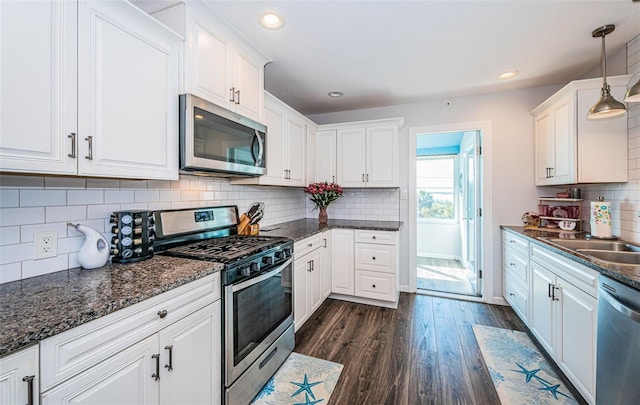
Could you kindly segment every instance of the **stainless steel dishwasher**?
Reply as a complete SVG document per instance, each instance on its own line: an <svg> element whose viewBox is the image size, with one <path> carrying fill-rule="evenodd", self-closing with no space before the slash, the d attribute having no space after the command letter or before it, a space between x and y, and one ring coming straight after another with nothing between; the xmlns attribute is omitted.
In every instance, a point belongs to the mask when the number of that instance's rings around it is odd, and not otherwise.
<svg viewBox="0 0 640 405"><path fill-rule="evenodd" d="M599 289L597 334L596 403L600 405L635 404L640 404L640 384L638 379L640 375L640 291L601 275L599 281Z"/></svg>

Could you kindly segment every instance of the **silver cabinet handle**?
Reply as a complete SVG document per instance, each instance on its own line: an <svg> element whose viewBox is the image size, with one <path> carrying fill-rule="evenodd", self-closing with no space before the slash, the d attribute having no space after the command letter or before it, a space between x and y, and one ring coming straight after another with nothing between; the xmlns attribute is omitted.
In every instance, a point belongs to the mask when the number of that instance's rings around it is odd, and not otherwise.
<svg viewBox="0 0 640 405"><path fill-rule="evenodd" d="M510 267L515 267L516 265L516 264L512 262L510 263L509 264Z"/></svg>
<svg viewBox="0 0 640 405"><path fill-rule="evenodd" d="M235 103L235 87L231 87L233 88L230 88L230 97L229 101Z"/></svg>
<svg viewBox="0 0 640 405"><path fill-rule="evenodd" d="M365 175L363 172L362 177L362 182L365 182Z"/></svg>
<svg viewBox="0 0 640 405"><path fill-rule="evenodd" d="M88 155L85 156L85 158L89 160L93 160L93 153L92 149L93 137L91 136L87 136L84 140L88 142Z"/></svg>
<svg viewBox="0 0 640 405"><path fill-rule="evenodd" d="M375 234L374 236L373 234L372 239L374 239L375 241L376 237Z"/></svg>
<svg viewBox="0 0 640 405"><path fill-rule="evenodd" d="M308 243L308 247L313 247L313 244L312 243Z"/></svg>
<svg viewBox="0 0 640 405"><path fill-rule="evenodd" d="M237 101L236 99L235 104L240 104L240 90L236 90L235 93L236 96L237 94ZM234 98L235 100L235 95Z"/></svg>
<svg viewBox="0 0 640 405"><path fill-rule="evenodd" d="M553 284L548 283L548 297L551 298L552 296L552 291L551 293L552 285Z"/></svg>
<svg viewBox="0 0 640 405"><path fill-rule="evenodd" d="M167 316L168 312L167 310L162 310L157 313L157 314L161 319L165 318Z"/></svg>
<svg viewBox="0 0 640 405"><path fill-rule="evenodd" d="M71 158L76 158L76 133L71 133L67 136L70 140L71 138L71 153L67 155Z"/></svg>
<svg viewBox="0 0 640 405"><path fill-rule="evenodd" d="M323 240L323 247L326 248L327 248L327 240L325 237Z"/></svg>
<svg viewBox="0 0 640 405"><path fill-rule="evenodd" d="M335 175L332 175L332 183L335 183Z"/></svg>
<svg viewBox="0 0 640 405"><path fill-rule="evenodd" d="M311 263L313 262L309 261L307 263L307 271L310 272L312 271Z"/></svg>
<svg viewBox="0 0 640 405"><path fill-rule="evenodd" d="M556 295L555 291L560 289L554 285L552 287L552 301L559 301L559 299Z"/></svg>
<svg viewBox="0 0 640 405"><path fill-rule="evenodd" d="M155 354L151 356L151 357L156 360L156 369L155 373L150 376L156 381L160 379L160 374L159 376L160 370L160 354Z"/></svg>
<svg viewBox="0 0 640 405"><path fill-rule="evenodd" d="M366 182L369 182L369 175L367 172L366 177Z"/></svg>
<svg viewBox="0 0 640 405"><path fill-rule="evenodd" d="M164 367L168 369L168 371L172 371L173 370L172 363L172 353L173 345L167 345L169 346L165 346L165 350L168 350L169 352L169 364L166 364Z"/></svg>
<svg viewBox="0 0 640 405"><path fill-rule="evenodd" d="M27 395L28 400L27 405L33 405L34 403L34 390L33 383L35 376L36 375L33 375L29 376L24 376L22 380L28 384L28 393L27 391L28 397Z"/></svg>

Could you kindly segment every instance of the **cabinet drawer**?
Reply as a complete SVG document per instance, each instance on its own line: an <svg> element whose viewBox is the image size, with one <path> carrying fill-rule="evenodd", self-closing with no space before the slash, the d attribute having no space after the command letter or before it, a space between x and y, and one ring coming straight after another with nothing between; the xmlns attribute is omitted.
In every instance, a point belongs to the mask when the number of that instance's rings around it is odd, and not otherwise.
<svg viewBox="0 0 640 405"><path fill-rule="evenodd" d="M355 296L395 302L396 300L396 278L395 274L382 273L359 270L355 270Z"/></svg>
<svg viewBox="0 0 640 405"><path fill-rule="evenodd" d="M595 270L591 269L568 258L562 256L542 246L536 244L532 244L530 258L551 271L569 282L593 297L597 297L598 281L599 273Z"/></svg>
<svg viewBox="0 0 640 405"><path fill-rule="evenodd" d="M522 282L527 283L528 281L528 263L529 261L528 256L514 249L505 246L503 250L503 264L504 268L509 270L515 277L519 278Z"/></svg>
<svg viewBox="0 0 640 405"><path fill-rule="evenodd" d="M527 322L528 316L528 294L514 279L511 275L511 272L507 271L504 276L504 297L511 305L525 323Z"/></svg>
<svg viewBox="0 0 640 405"><path fill-rule="evenodd" d="M323 246L322 233L318 233L302 240L295 242L294 247L294 254L297 259L312 251L322 246Z"/></svg>
<svg viewBox="0 0 640 405"><path fill-rule="evenodd" d="M374 245L370 244L356 243L355 246L355 269L375 271L396 274L396 247L387 245Z"/></svg>
<svg viewBox="0 0 640 405"><path fill-rule="evenodd" d="M520 251L528 255L529 242L527 238L515 234L511 232L505 231L503 230L502 234L503 236L503 243L504 245Z"/></svg>
<svg viewBox="0 0 640 405"><path fill-rule="evenodd" d="M381 244L384 245L397 245L397 232L387 231L355 230L355 242L358 243Z"/></svg>
<svg viewBox="0 0 640 405"><path fill-rule="evenodd" d="M215 273L141 302L44 340L40 343L41 351L41 390L44 391L74 375L114 355L131 345L220 298L220 273ZM161 312L166 314L163 318L159 317Z"/></svg>

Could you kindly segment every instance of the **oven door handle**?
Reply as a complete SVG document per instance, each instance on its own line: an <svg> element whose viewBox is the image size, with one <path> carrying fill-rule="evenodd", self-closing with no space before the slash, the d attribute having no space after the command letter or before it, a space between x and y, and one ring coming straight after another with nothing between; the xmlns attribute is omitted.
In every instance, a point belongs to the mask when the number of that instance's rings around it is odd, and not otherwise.
<svg viewBox="0 0 640 405"><path fill-rule="evenodd" d="M282 271L282 269L286 267L292 263L292 258L291 258L277 268L273 270L259 276L237 284L232 285L232 292L239 291L258 283L267 279Z"/></svg>

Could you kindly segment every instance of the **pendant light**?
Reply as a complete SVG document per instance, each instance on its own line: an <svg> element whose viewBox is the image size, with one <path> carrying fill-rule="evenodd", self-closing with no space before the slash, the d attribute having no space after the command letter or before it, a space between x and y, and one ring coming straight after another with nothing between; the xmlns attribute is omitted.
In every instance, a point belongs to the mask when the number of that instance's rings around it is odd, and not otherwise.
<svg viewBox="0 0 640 405"><path fill-rule="evenodd" d="M618 101L611 95L610 88L606 80L606 60L605 37L607 35L615 30L615 25L609 24L596 29L592 33L593 38L602 37L602 46L601 57L603 80L603 86L601 90L601 97L596 104L592 106L588 113L587 119L601 119L614 117L625 113L626 109L624 104Z"/></svg>
<svg viewBox="0 0 640 405"><path fill-rule="evenodd" d="M640 102L640 72L639 72L632 77L629 83L632 83L634 78L638 75L638 79L637 81L634 85L629 87L628 91L626 92L625 99L623 99L627 102Z"/></svg>

